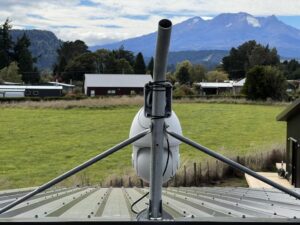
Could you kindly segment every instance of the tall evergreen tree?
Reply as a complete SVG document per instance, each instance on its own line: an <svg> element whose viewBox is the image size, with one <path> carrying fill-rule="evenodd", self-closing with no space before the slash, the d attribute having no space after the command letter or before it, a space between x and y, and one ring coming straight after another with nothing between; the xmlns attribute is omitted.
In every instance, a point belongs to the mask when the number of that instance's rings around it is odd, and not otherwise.
<svg viewBox="0 0 300 225"><path fill-rule="evenodd" d="M20 72L22 75L22 80L26 83L35 83L39 82L39 74L37 70L34 66L35 60L32 56L30 50L29 52L30 41L27 37L25 33L24 33L22 37L18 39L14 47L14 57L15 59L18 63Z"/></svg>
<svg viewBox="0 0 300 225"><path fill-rule="evenodd" d="M134 70L135 74L146 74L146 67L145 63L144 58L141 52L139 52L136 57L136 59L134 65Z"/></svg>
<svg viewBox="0 0 300 225"><path fill-rule="evenodd" d="M12 50L13 42L9 32L12 27L10 23L12 22L8 19L6 19L6 20L2 26L0 26L0 69L1 69L8 66L12 60Z"/></svg>
<svg viewBox="0 0 300 225"><path fill-rule="evenodd" d="M153 76L154 61L154 59L152 56L148 64L147 68L147 72L148 72Z"/></svg>
<svg viewBox="0 0 300 225"><path fill-rule="evenodd" d="M80 40L75 40L77 41L70 41L64 42L61 46L57 51L58 57L57 64L54 65L55 71L56 73L60 74L64 72L68 64L69 63L70 63L77 57L83 54L90 52L88 49L88 47L84 42Z"/></svg>

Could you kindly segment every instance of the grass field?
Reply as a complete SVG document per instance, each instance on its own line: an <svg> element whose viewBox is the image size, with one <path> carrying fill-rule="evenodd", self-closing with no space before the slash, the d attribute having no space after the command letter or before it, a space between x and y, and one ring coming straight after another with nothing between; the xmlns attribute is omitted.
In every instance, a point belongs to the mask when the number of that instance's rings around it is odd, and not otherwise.
<svg viewBox="0 0 300 225"><path fill-rule="evenodd" d="M127 138L131 122L139 106L121 106L104 109L90 109L86 108L74 109L41 109L19 108L0 108L0 189L25 187L38 185L66 171ZM176 103L173 107L181 122L184 135L201 143L206 146L216 150L221 153L230 156L252 154L278 144L283 144L285 139L285 123L275 121L275 117L283 110L284 106L274 106L231 104L185 103ZM87 170L92 181L102 181L107 175L118 174L116 175L132 174L131 163L131 147L127 148L116 153L103 161L98 163ZM185 145L181 145L181 162L204 160L207 157Z"/></svg>

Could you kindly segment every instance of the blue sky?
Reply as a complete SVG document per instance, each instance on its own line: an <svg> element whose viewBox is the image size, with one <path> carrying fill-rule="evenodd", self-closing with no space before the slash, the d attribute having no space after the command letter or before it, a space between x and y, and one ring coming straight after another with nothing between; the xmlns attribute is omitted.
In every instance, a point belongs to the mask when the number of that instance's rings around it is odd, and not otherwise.
<svg viewBox="0 0 300 225"><path fill-rule="evenodd" d="M278 16L278 19L282 21L287 24L297 28L300 29L300 16ZM299 12L300 14L300 11Z"/></svg>
<svg viewBox="0 0 300 225"><path fill-rule="evenodd" d="M229 13L246 12L255 16L266 16L275 15L282 21L290 25L300 29L300 0L188 0L121 0L34 0L22 1L16 0L0 0L0 21L4 21L8 16L12 21L13 28L24 29L40 29L53 31L59 38L65 41L70 40L80 39L84 41L89 45L104 44L145 34L155 31L159 20L163 18L170 18L174 24L195 16L199 16L205 19L209 19L221 13Z"/></svg>

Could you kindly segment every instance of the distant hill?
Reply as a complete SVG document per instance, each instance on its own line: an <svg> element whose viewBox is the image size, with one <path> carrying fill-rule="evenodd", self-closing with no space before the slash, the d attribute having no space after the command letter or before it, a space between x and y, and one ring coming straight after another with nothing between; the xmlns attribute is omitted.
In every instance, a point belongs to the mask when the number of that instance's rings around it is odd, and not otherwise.
<svg viewBox="0 0 300 225"><path fill-rule="evenodd" d="M11 34L13 41L16 41L19 36L20 38L23 34L25 32L31 42L30 50L33 56L37 58L37 61L36 66L37 66L39 70L49 69L52 70L52 65L56 62L57 54L56 50L57 50L62 42L55 36L55 34L49 31L41 30L11 30Z"/></svg>
<svg viewBox="0 0 300 225"><path fill-rule="evenodd" d="M176 64L184 60L188 60L194 64L199 64L204 65L207 69L211 69L215 67L220 64L223 58L229 54L229 52L224 50L201 50L197 51L188 51L170 52L168 58L168 63L170 66L172 65L176 66Z"/></svg>
<svg viewBox="0 0 300 225"><path fill-rule="evenodd" d="M217 16L211 20L204 20L199 17L194 17L173 26L170 49L170 51L205 50L215 49L222 50L229 50L233 47L236 47L249 40L254 40L265 45L268 44L272 47L276 47L279 53L283 57L293 57L300 58L300 30L285 24L279 20L275 16L263 17L255 17L246 13L225 13ZM99 46L94 46L90 48L93 50L100 48L115 49L123 45L125 49L137 52L141 51L146 56L152 56L154 52L156 39L156 32L133 38L110 44Z"/></svg>

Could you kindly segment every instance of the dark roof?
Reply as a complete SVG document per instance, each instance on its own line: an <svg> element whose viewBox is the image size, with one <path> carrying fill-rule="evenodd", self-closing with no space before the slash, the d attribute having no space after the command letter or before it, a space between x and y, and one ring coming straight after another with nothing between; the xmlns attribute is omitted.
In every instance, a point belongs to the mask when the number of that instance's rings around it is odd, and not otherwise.
<svg viewBox="0 0 300 225"><path fill-rule="evenodd" d="M300 113L300 98L299 98L296 100L291 104L283 111L278 115L276 119L278 120L276 121L288 121L288 120L296 115L299 115Z"/></svg>

